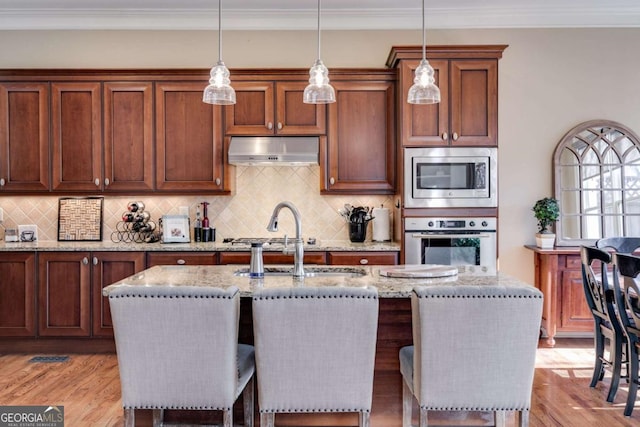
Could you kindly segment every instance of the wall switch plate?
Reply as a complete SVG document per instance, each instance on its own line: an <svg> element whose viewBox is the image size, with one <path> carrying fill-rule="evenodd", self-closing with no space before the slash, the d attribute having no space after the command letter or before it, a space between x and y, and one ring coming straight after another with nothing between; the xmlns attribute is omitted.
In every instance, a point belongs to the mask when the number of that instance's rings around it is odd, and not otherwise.
<svg viewBox="0 0 640 427"><path fill-rule="evenodd" d="M4 220L4 212L2 208L0 208L0 222L1 224Z"/></svg>

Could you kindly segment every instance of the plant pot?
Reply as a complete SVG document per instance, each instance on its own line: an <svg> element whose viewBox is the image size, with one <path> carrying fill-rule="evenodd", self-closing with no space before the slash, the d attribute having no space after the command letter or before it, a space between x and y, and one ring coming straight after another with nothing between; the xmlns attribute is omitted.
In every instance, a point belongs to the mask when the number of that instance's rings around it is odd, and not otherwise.
<svg viewBox="0 0 640 427"><path fill-rule="evenodd" d="M554 248L556 235L553 233L538 233L535 235L536 241L536 247L543 249L550 249Z"/></svg>

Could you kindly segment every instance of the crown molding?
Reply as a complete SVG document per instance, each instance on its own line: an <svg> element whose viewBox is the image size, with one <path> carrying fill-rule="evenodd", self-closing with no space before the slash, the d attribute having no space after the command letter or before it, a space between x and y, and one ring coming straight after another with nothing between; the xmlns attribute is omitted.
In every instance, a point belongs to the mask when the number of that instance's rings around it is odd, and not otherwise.
<svg viewBox="0 0 640 427"><path fill-rule="evenodd" d="M0 9L0 30L217 30L217 9L82 9ZM523 28L640 28L640 6L610 8L596 7L578 9L565 7L521 7L491 8L484 7L466 8L440 8L427 10L426 25L427 29ZM322 30L382 30L421 29L422 22L419 9L331 9L322 11ZM230 9L223 12L223 30L315 30L317 25L316 10L273 10L246 10Z"/></svg>

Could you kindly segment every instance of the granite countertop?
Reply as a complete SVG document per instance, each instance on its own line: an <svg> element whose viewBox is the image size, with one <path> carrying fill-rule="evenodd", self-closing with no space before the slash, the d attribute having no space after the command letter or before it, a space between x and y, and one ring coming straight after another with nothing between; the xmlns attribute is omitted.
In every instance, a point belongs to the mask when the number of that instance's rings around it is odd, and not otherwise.
<svg viewBox="0 0 640 427"><path fill-rule="evenodd" d="M103 288L103 295L108 296L110 291L116 288L131 286L205 286L226 288L230 286L238 287L242 297L250 297L254 290L261 288L310 286L339 286L362 287L371 286L377 288L381 298L409 298L414 286L447 284L478 285L495 284L508 287L530 287L531 285L514 278L484 267L468 266L459 266L457 275L445 277L424 279L414 278L393 278L380 275L380 269L389 266L321 266L305 265L305 271L322 271L359 270L365 274L359 277L335 276L325 276L307 277L302 281L296 281L290 276L267 276L263 279L252 279L246 276L238 276L233 273L239 270L247 270L247 266L233 265L218 265L214 266L155 266ZM292 268L291 264L283 266L269 266L269 268Z"/></svg>
<svg viewBox="0 0 640 427"><path fill-rule="evenodd" d="M122 242L116 243L109 241L91 242L83 241L69 242L49 241L27 242L10 242L0 241L0 252L17 251L146 251L170 252L177 251L193 251L197 252L218 251L250 251L250 246L227 243L215 242L166 243L126 243ZM354 243L347 240L320 240L314 245L304 244L304 252L323 251L400 251L400 242L372 242ZM282 245L264 246L264 252L278 252L282 251Z"/></svg>

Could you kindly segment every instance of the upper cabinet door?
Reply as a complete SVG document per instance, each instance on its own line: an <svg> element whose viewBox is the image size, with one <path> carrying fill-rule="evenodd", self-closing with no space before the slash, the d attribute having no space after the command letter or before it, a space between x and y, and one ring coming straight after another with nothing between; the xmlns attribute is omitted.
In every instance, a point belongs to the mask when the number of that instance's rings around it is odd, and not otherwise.
<svg viewBox="0 0 640 427"><path fill-rule="evenodd" d="M429 60L430 65L434 68L436 84L440 90L441 96L441 102L437 104L411 104L407 103L408 92L413 83L416 68L420 65L420 60L403 60L400 67L402 87L399 104L403 138L403 144L407 146L416 145L449 145L449 87L448 60Z"/></svg>
<svg viewBox="0 0 640 427"><path fill-rule="evenodd" d="M105 191L146 191L153 190L154 171L153 146L153 90L151 82L104 82L104 177L103 182Z"/></svg>
<svg viewBox="0 0 640 427"><path fill-rule="evenodd" d="M225 135L249 135L253 136L264 135L321 135L326 133L326 105L304 104L303 99L304 90L308 83L304 81L241 81L232 83L236 94L236 104L225 107Z"/></svg>
<svg viewBox="0 0 640 427"><path fill-rule="evenodd" d="M303 101L304 90L309 82L304 82L276 82L276 107L275 130L276 134L289 135L321 135L326 133L326 105L322 104L305 104Z"/></svg>
<svg viewBox="0 0 640 427"><path fill-rule="evenodd" d="M49 83L2 83L0 87L0 121L3 125L0 129L0 191L48 191L50 183L49 178Z"/></svg>
<svg viewBox="0 0 640 427"><path fill-rule="evenodd" d="M224 175L224 147L222 133L222 108L202 102L202 93L207 82L163 83L157 82L156 87L156 186L157 190L176 191L225 191L229 184Z"/></svg>
<svg viewBox="0 0 640 427"><path fill-rule="evenodd" d="M52 98L52 187L53 191L94 191L103 189L101 122L101 84L97 82L55 82L51 84Z"/></svg>
<svg viewBox="0 0 640 427"><path fill-rule="evenodd" d="M450 66L450 105L451 137L453 145L481 145L486 146L497 145L498 66L497 60L452 60Z"/></svg>
<svg viewBox="0 0 640 427"><path fill-rule="evenodd" d="M267 81L260 81L256 82L247 81L233 82L232 85L236 93L236 104L225 107L225 135L271 135L275 133L274 98L274 86L273 82Z"/></svg>
<svg viewBox="0 0 640 427"><path fill-rule="evenodd" d="M336 91L337 102L329 105L329 123L326 147L326 153L321 153L322 192L340 192L356 194L393 194L394 189L395 111L395 83L391 81L338 81L332 83Z"/></svg>

